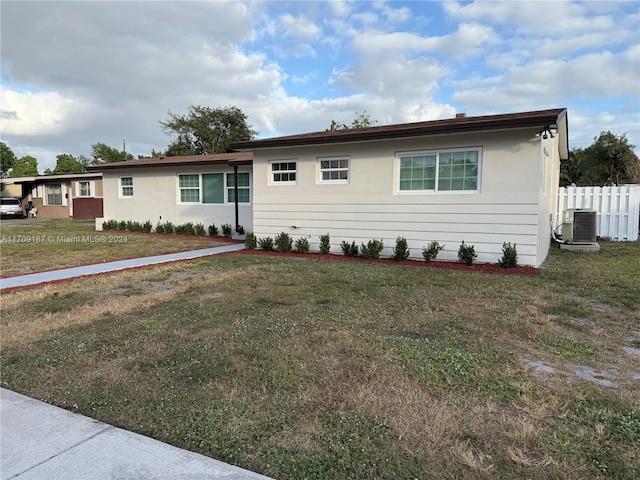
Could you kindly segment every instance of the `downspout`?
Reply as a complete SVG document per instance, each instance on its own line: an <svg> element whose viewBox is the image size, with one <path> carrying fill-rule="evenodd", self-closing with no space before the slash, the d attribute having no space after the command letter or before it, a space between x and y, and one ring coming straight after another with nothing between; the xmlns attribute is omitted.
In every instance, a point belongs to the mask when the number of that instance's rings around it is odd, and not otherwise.
<svg viewBox="0 0 640 480"><path fill-rule="evenodd" d="M235 230L238 234L240 225L239 224L239 203L238 180L238 166L234 164L234 177L235 181L234 185L235 199Z"/></svg>

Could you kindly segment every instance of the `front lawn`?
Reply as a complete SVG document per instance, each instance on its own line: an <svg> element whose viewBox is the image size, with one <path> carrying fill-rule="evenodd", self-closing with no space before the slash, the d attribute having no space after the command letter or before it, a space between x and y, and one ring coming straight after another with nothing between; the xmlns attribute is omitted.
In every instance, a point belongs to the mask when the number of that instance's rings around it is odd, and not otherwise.
<svg viewBox="0 0 640 480"><path fill-rule="evenodd" d="M547 478L552 479L635 478L640 469L640 285L637 274L640 245L604 243L599 255L559 251L554 247L539 276L487 274L389 264L238 254L231 254L2 294L2 386L100 420L281 479L448 478Z"/></svg>

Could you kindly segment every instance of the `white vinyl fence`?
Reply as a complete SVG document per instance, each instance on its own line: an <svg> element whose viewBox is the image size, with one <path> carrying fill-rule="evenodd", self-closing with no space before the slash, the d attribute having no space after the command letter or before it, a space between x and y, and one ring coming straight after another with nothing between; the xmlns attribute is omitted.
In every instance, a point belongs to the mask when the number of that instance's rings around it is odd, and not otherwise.
<svg viewBox="0 0 640 480"><path fill-rule="evenodd" d="M555 218L556 223L561 222L563 210L578 208L592 209L597 211L597 236L606 237L614 241L637 241L639 237L640 209L640 185L628 185L626 186L600 187L560 187L558 195L558 211Z"/></svg>

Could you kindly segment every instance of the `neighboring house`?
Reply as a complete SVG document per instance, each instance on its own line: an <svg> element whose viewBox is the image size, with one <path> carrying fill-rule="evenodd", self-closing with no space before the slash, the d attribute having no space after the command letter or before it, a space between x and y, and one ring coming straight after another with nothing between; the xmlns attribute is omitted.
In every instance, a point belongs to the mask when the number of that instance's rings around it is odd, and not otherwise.
<svg viewBox="0 0 640 480"><path fill-rule="evenodd" d="M472 117L459 114L453 119L356 129L336 130L243 142L231 145L232 150L253 152L253 232L259 237L286 232L295 238L308 237L313 248L317 247L319 235L330 233L332 252L340 253L340 241L364 243L371 239L383 239L385 246L383 254L390 255L398 236L406 236L413 258L422 258L421 251L432 239L447 245L437 259L456 260L461 241L475 246L478 262L496 262L501 257L503 242L516 243L520 264L539 266L546 257L550 246L551 216L556 210L560 162L568 160L567 115L566 108L512 114Z"/></svg>
<svg viewBox="0 0 640 480"><path fill-rule="evenodd" d="M92 173L51 175L23 177L4 178L0 180L13 195L21 199L23 206L31 200L36 208L38 218L58 218L92 219L103 216L102 177L99 172Z"/></svg>
<svg viewBox="0 0 640 480"><path fill-rule="evenodd" d="M208 155L148 158L89 167L89 171L102 171L105 202L104 207L104 218L116 220L151 221L154 226L159 222L170 222L176 225L188 222L204 224L205 229L213 223L219 228L224 224L242 227L248 231L252 230L252 155L248 153L234 153ZM238 179L237 186L235 181L236 175Z"/></svg>

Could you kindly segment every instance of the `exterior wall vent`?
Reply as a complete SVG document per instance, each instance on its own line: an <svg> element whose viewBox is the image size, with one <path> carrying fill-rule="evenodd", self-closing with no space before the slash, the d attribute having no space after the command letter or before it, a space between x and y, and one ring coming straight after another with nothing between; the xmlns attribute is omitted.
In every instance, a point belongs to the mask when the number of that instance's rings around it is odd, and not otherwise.
<svg viewBox="0 0 640 480"><path fill-rule="evenodd" d="M564 243L575 244L595 244L597 235L597 211L588 209L569 209L564 211L563 215L562 234L562 239Z"/></svg>

